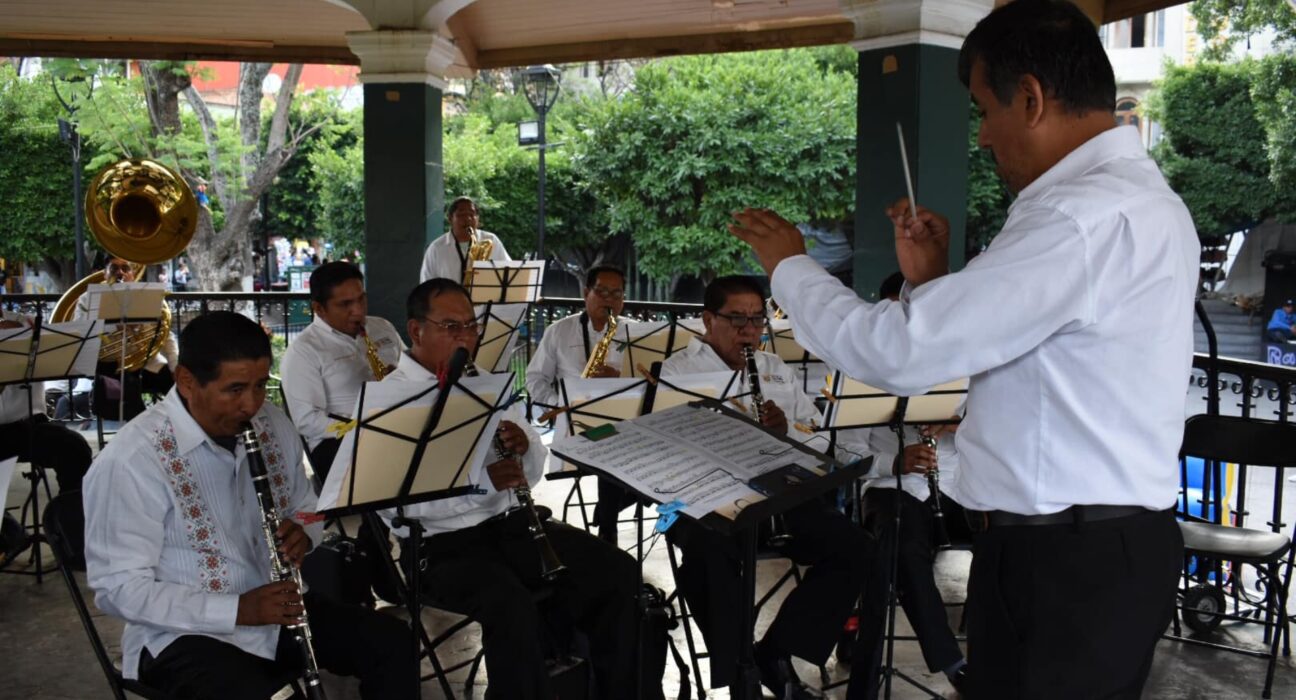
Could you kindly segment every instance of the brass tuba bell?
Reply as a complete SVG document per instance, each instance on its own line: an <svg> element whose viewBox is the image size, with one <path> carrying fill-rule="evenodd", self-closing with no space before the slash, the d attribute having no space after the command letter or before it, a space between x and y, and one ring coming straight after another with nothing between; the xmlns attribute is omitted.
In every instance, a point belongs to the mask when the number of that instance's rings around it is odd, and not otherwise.
<svg viewBox="0 0 1296 700"><path fill-rule="evenodd" d="M184 250L192 238L198 221L198 203L186 182L166 166L149 159L128 159L113 164L100 171L90 183L85 197L84 212L89 230L99 244L112 255L135 263L137 276L149 265L169 260ZM124 370L132 371L140 368L161 349L171 327L171 311L164 301L159 312L160 324L155 333L152 324L143 324L104 334L99 360L116 363L121 360L123 336L126 344ZM89 285L107 282L104 271L99 270L78 281L59 298L51 317L53 322L65 322L73 319L79 300Z"/></svg>

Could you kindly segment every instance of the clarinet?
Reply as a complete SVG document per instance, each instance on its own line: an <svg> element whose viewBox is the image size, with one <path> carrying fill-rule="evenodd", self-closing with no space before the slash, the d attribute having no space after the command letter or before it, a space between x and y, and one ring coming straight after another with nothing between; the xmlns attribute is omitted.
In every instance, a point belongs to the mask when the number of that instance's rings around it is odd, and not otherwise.
<svg viewBox="0 0 1296 700"><path fill-rule="evenodd" d="M271 565L271 578L278 582L289 580L295 581L299 591L303 588L300 573L279 551L276 535L281 521L278 513L266 467L260 451L260 444L255 430L250 423L243 423L238 436L245 448L249 469L262 513L262 530L264 539L270 553ZM312 639L306 612L304 608L299 622L286 626L291 631L303 657L303 669L302 676L308 700L326 700L313 647Z"/></svg>
<svg viewBox="0 0 1296 700"><path fill-rule="evenodd" d="M934 533L937 546L942 549L949 547L950 543L941 503L939 483L939 467L933 463L926 472L926 476L932 499L932 507L934 519ZM937 439L929 435L922 435L921 444L935 450L937 446Z"/></svg>
<svg viewBox="0 0 1296 700"><path fill-rule="evenodd" d="M528 531L537 547L541 562L541 578L547 581L552 581L566 569L558 557L544 530L533 500L529 486L525 484L511 489L518 503L515 509L523 510L526 514ZM493 447L499 460L515 459L516 455L504 445L498 430L493 437ZM479 376L475 366L469 365L463 373L472 377Z"/></svg>
<svg viewBox="0 0 1296 700"><path fill-rule="evenodd" d="M764 399L761 387L759 372L756 361L755 350L751 344L745 344L742 348L742 356L745 364L749 391L753 405L753 413L757 422L764 426ZM776 548L786 545L791 538L788 532L782 514L771 517L771 532L767 544Z"/></svg>
<svg viewBox="0 0 1296 700"><path fill-rule="evenodd" d="M522 510L527 516L527 529L536 545L540 558L542 579L552 581L566 568L559 559L543 527L534 503L529 486L525 484L512 489L518 503L517 509ZM503 460L515 459L516 455L505 446L498 430L492 440L498 459Z"/></svg>

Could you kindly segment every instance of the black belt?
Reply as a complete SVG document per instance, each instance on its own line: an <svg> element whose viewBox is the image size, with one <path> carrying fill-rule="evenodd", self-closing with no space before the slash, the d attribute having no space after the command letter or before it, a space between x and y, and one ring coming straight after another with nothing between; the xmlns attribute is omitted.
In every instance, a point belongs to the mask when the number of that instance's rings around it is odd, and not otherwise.
<svg viewBox="0 0 1296 700"><path fill-rule="evenodd" d="M984 517L984 522L990 527L1038 526L1070 524L1077 524L1109 520L1154 512L1154 510L1138 506L1092 505L1075 505L1055 513L1026 515L1002 511L981 512L976 514Z"/></svg>

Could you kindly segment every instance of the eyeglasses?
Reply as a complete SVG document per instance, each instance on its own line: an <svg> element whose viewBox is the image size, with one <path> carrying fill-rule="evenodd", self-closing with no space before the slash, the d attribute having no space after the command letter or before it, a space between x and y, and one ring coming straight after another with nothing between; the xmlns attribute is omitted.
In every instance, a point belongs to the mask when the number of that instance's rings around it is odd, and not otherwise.
<svg viewBox="0 0 1296 700"><path fill-rule="evenodd" d="M596 286L591 289L601 298L619 300L624 299L625 295L625 291L622 289L613 289L600 286Z"/></svg>
<svg viewBox="0 0 1296 700"><path fill-rule="evenodd" d="M739 329L746 327L749 323L755 327L762 327L766 325L766 318L763 314L759 315L748 316L741 314L728 314L718 313L715 315L723 318L731 324L734 328Z"/></svg>
<svg viewBox="0 0 1296 700"><path fill-rule="evenodd" d="M433 325L450 335L476 335L479 331L482 325L476 321L465 323L461 323L457 321L441 321L429 318L423 318L424 321Z"/></svg>

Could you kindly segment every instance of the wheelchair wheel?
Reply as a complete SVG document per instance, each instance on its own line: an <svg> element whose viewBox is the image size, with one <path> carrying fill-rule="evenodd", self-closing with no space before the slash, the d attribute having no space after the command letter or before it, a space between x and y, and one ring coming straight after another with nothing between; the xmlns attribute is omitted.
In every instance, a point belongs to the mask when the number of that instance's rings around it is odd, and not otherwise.
<svg viewBox="0 0 1296 700"><path fill-rule="evenodd" d="M1184 624L1194 631L1205 634L1211 633L1222 623L1223 619L1220 615L1226 610L1226 603L1223 593L1216 586L1200 584L1191 588L1184 594L1183 605L1183 618Z"/></svg>

